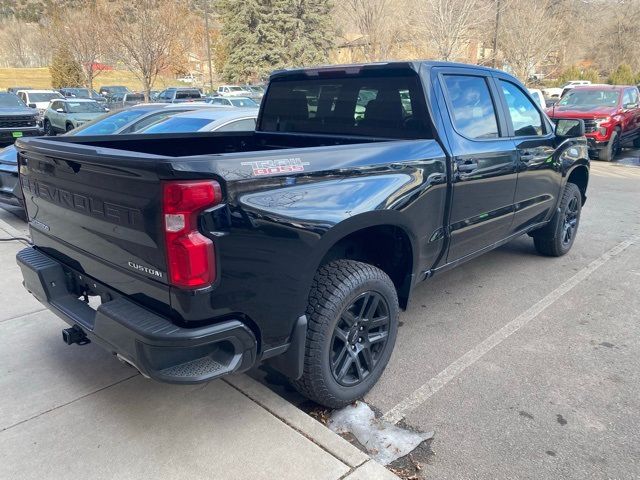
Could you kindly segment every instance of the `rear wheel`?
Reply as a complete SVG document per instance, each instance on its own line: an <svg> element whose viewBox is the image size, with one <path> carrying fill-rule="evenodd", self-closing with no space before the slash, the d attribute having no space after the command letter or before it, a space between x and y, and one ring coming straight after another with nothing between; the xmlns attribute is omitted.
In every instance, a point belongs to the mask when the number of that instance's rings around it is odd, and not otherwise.
<svg viewBox="0 0 640 480"><path fill-rule="evenodd" d="M599 150L598 158L601 160L610 162L614 160L615 156L621 151L620 135L618 130L615 130L612 134L610 139L606 146Z"/></svg>
<svg viewBox="0 0 640 480"><path fill-rule="evenodd" d="M582 197L579 189L574 183L567 183L565 187L559 208L549 223L542 229L533 233L534 244L537 250L544 255L551 256L561 256L567 253L571 249L576 237L579 224L582 202Z"/></svg>
<svg viewBox="0 0 640 480"><path fill-rule="evenodd" d="M322 266L316 274L309 297L307 312L308 325L303 376L293 384L301 393L317 403L333 408L341 407L363 397L373 386L381 376L389 360L395 343L399 310L397 295L393 282L383 271L371 265L349 260L338 260Z"/></svg>

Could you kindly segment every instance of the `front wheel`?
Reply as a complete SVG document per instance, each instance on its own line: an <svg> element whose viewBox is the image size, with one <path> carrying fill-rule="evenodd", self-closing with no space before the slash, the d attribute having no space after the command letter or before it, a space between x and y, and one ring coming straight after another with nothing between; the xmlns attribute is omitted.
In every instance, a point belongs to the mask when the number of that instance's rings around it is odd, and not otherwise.
<svg viewBox="0 0 640 480"><path fill-rule="evenodd" d="M373 386L381 376L390 358L397 335L399 309L396 289L390 278L381 270L371 265L351 260L338 260L323 266L316 273L310 293L307 311L308 323L303 374L294 384L298 391L317 403L332 408L339 408L363 397Z"/></svg>
<svg viewBox="0 0 640 480"><path fill-rule="evenodd" d="M558 211L554 215L548 224L540 230L533 233L534 244L537 250L544 255L551 256L561 256L567 253L571 249L576 237L581 213L582 199L581 193L577 185L568 182L565 187Z"/></svg>
<svg viewBox="0 0 640 480"><path fill-rule="evenodd" d="M44 121L43 128L45 137L46 136L53 136L56 134L55 133L52 128L50 121L47 119L45 119Z"/></svg>
<svg viewBox="0 0 640 480"><path fill-rule="evenodd" d="M613 161L616 155L620 153L621 150L620 135L617 129L611 135L610 139L606 146L601 149L598 153L598 159L609 162Z"/></svg>

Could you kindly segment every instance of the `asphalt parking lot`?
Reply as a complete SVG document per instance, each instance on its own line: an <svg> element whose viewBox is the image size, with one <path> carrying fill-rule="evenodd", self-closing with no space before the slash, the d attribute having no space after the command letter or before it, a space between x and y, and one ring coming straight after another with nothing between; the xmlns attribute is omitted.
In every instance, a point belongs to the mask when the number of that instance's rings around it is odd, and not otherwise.
<svg viewBox="0 0 640 480"><path fill-rule="evenodd" d="M403 314L394 357L381 380L365 400L392 421L399 420L422 431L435 431L430 454L424 455L423 477L440 479L585 478L629 479L640 478L640 400L637 395L640 377L640 151L625 150L616 165L593 161L587 202L582 214L579 236L570 254L558 259L540 257L526 236L418 287L409 310Z"/></svg>
<svg viewBox="0 0 640 480"><path fill-rule="evenodd" d="M593 162L587 203L583 211L578 239L569 255L556 259L538 256L531 241L527 236L419 286L408 310L403 313L395 353L380 382L365 399L383 417L421 431L435 431L434 439L413 454L422 467L417 476L442 479L502 479L525 478L548 479L640 479L640 401L638 397L640 345L640 295L640 150L625 150L616 164ZM126 389L131 373L95 352L80 369L81 376L69 380L66 370L73 360L59 355L48 361L46 350L28 356L28 369L49 377L38 384L20 386L26 391L48 387L13 404L15 418L32 418L34 412L46 411L55 382L63 382L72 397L122 381L103 406L120 398L132 405L149 397ZM252 375L295 402L294 396L262 371ZM30 304L10 302L4 296L3 308L26 314ZM97 409L86 406L80 414L106 422ZM201 439L207 433L185 412L179 413L191 419L189 426ZM154 417L141 411L140 428L148 428ZM100 376L90 380L94 354L101 369ZM162 402L154 402L150 408L162 415L169 414ZM63 417L49 427L63 429L73 418ZM31 427L34 436L45 432L37 421ZM8 217L14 227L25 229L19 218ZM212 426L232 433L232 427L223 422ZM72 455L72 451L58 448L60 455ZM63 350L62 342L56 342L54 351ZM123 407L118 415L129 415ZM112 443L119 435L114 430ZM91 438L96 442L107 436Z"/></svg>
<svg viewBox="0 0 640 480"><path fill-rule="evenodd" d="M578 240L569 254L560 258L545 258L536 253L531 239L526 236L418 286L409 309L403 313L394 355L381 380L364 400L384 418L423 432L435 432L434 440L411 455L422 467L417 477L442 479L631 479L640 478L640 401L637 394L640 382L640 150L624 150L614 164L593 161L587 202L583 210ZM259 370L253 376L305 409L304 400L278 381L276 376Z"/></svg>

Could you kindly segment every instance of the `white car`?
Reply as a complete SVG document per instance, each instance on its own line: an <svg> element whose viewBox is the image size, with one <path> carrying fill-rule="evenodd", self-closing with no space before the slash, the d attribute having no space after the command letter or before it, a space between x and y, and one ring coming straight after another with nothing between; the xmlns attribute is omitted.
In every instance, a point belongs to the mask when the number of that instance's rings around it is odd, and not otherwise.
<svg viewBox="0 0 640 480"><path fill-rule="evenodd" d="M217 93L223 96L234 96L249 97L253 93L240 86L236 85L223 85L218 87Z"/></svg>
<svg viewBox="0 0 640 480"><path fill-rule="evenodd" d="M61 99L65 97L58 92L53 90L39 90L31 89L29 90L18 90L16 93L21 100L30 107L38 110L40 121L42 120L44 113L52 100Z"/></svg>
<svg viewBox="0 0 640 480"><path fill-rule="evenodd" d="M528 89L529 92L533 98L536 102L543 110L547 108L545 98L543 92L539 89Z"/></svg>
<svg viewBox="0 0 640 480"><path fill-rule="evenodd" d="M210 107L174 115L137 132L144 134L175 133L198 132L227 132L254 131L256 125L257 113L257 109L231 108L220 108Z"/></svg>
<svg viewBox="0 0 640 480"><path fill-rule="evenodd" d="M567 82L560 88L573 87L578 86L591 85L592 83L591 81L585 80L571 80Z"/></svg>

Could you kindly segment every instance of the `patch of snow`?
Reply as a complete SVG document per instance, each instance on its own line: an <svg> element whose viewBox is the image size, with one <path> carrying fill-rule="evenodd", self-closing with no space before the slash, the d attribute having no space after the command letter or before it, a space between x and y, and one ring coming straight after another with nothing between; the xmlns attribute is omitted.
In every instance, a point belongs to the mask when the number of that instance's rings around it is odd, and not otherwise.
<svg viewBox="0 0 640 480"><path fill-rule="evenodd" d="M381 464L386 465L412 452L420 443L433 437L433 432L425 433L416 433L376 418L374 413L365 402L357 402L353 404L333 412L328 422L328 427L336 433L351 433L367 450L371 457Z"/></svg>

